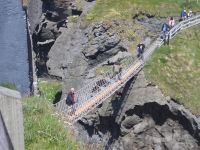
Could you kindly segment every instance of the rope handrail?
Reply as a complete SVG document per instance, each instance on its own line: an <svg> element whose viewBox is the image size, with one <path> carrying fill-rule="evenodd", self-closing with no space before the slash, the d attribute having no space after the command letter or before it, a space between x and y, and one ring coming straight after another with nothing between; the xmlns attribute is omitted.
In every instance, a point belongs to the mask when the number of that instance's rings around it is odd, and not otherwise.
<svg viewBox="0 0 200 150"><path fill-rule="evenodd" d="M164 39L161 39L158 37L143 54L143 60L139 59L136 57L131 57L131 59L129 63L125 66L123 66L123 69L121 74L122 80L120 80L116 81L115 77L120 75L119 74L115 76L109 72L106 72L105 74L98 77L88 84L82 88L75 92L75 99L76 103L72 106L68 106L66 103L65 99L62 100L55 104L54 105L57 109L59 112L63 113L69 117L71 122L75 121L81 117L84 114L88 113L91 109L91 107L93 108L102 102L113 94L135 75L143 68L145 63L149 60L150 56L152 55L156 48L160 47L164 42ZM174 37L180 30L184 29L200 24L200 14L180 22L173 27L168 33L170 39ZM108 89L112 89L111 91Z"/></svg>

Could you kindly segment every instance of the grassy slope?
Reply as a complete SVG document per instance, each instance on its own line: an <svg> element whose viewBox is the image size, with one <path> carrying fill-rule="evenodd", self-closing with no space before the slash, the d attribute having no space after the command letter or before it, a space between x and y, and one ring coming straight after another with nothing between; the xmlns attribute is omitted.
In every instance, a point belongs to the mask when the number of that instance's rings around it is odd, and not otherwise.
<svg viewBox="0 0 200 150"><path fill-rule="evenodd" d="M91 145L84 144L77 141L75 139L71 132L69 132L68 128L64 127L64 123L63 120L59 119L58 116L55 116L55 112L50 103L46 100L42 99L38 97L28 97L30 98L26 98L22 101L23 103L24 124L25 138L25 146L26 150L100 150L101 148L100 146L89 144Z"/></svg>
<svg viewBox="0 0 200 150"><path fill-rule="evenodd" d="M186 0L135 0L97 0L97 2L95 6L86 16L86 20L90 22L97 21L123 18L128 19L132 19L133 15L140 11L158 16L164 17L171 16L177 16L179 15L181 10L185 7L189 9L191 7L193 11L200 10L197 8L200 8L200 4L197 5L195 0L191 0L191 2L186 4Z"/></svg>
<svg viewBox="0 0 200 150"><path fill-rule="evenodd" d="M151 60L146 66L145 71L147 78L151 80L161 88L165 94L170 96L176 99L187 107L191 109L193 113L200 115L200 85L200 44L197 39L200 39L200 27L195 28L183 31L176 37L171 41L170 46L163 46L156 51Z"/></svg>
<svg viewBox="0 0 200 150"><path fill-rule="evenodd" d="M177 99L186 106L190 108L195 114L200 114L200 110L198 110L200 103L200 93L199 95L200 88L199 83L200 85L200 72L199 68L200 58L199 45L197 41L200 37L200 29L193 29L180 34L177 38L172 40L170 47L164 46L158 49L152 60L146 67L145 71L148 78L160 86L165 93ZM185 8L188 10L191 9L195 12L200 10L200 3L196 4L196 0L178 0L123 0L97 0L96 4L92 10L85 16L85 22L90 23L104 21L109 23L113 20L121 20L132 21L132 17L138 12L142 12L148 14L152 14L158 17L179 16L182 9ZM133 30L143 30L142 26L141 29L130 29L125 25L121 24L119 28L112 30L119 31L124 30L126 34L119 34L125 38L132 37L136 38L136 41L140 40L135 31ZM104 68L105 72L111 68ZM135 49L134 44L131 49ZM98 71L102 71L101 67ZM185 44L181 44L182 41Z"/></svg>
<svg viewBox="0 0 200 150"><path fill-rule="evenodd" d="M23 101L24 123L25 131L25 145L27 150L46 150L44 149L53 150L66 150L68 146L69 150L73 150L78 149L77 145L79 145L72 139L72 135L68 133L66 128L64 128L62 121L58 121L58 118L53 115L54 112L47 101L34 97L30 98L28 98L24 100Z"/></svg>
<svg viewBox="0 0 200 150"><path fill-rule="evenodd" d="M39 91L40 91L42 96L50 102L53 103L53 101L57 92L61 89L61 87L60 83L59 83L56 81L52 80L46 81L41 79L41 80L38 81L38 85Z"/></svg>
<svg viewBox="0 0 200 150"><path fill-rule="evenodd" d="M15 90L17 90L17 88L15 84L14 83L4 82L2 83L0 83L0 86L10 89Z"/></svg>

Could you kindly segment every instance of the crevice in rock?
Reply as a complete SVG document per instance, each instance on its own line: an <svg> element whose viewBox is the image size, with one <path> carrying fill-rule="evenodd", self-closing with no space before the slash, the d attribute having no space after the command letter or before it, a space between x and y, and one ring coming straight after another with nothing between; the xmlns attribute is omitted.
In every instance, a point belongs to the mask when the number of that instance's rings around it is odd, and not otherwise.
<svg viewBox="0 0 200 150"><path fill-rule="evenodd" d="M89 137L91 139L94 141L101 141L104 146L104 149L111 149L115 146L121 142L121 140L130 134L134 134L133 135L136 141L141 137L148 135L155 134L160 134L156 135L156 138L164 141L158 146L166 146L166 150L170 149L169 141L165 141L170 135L170 139L172 142L174 137L174 140L181 140L183 138L173 134L178 134L186 136L186 134L190 135L190 141L192 136L194 138L193 142L197 144L196 147L200 145L200 131L197 123L194 117L183 110L177 109L178 107L170 103L165 103L167 104L162 105L156 102L149 102L142 105L136 105L132 108L128 109L124 114L120 122L116 120L120 119L116 117L119 111L115 112L116 107L114 106L112 102L116 103L121 106L124 105L116 101L112 101L111 103L114 113L110 115L105 113L105 117L97 113L96 114L92 113L92 117L85 118L77 122L86 130ZM144 138L141 142L145 143ZM102 110L102 107L97 108ZM155 129L156 133L153 133ZM185 144L183 140L183 144ZM128 139L131 140L131 138Z"/></svg>
<svg viewBox="0 0 200 150"><path fill-rule="evenodd" d="M197 140L198 140L198 144L200 144L200 131L198 128L198 124L194 121L196 120L189 120L181 111L177 110L177 113L172 112L167 104L163 105L161 105L155 102L150 102L152 103L145 103L145 104L141 106L137 105L132 109L130 109L124 113L128 116L136 115L143 119L144 118L147 116L152 118L154 121L156 125L162 126L167 120L167 119L171 119L174 121L178 121L181 126L186 130ZM186 113L185 115L187 115Z"/></svg>

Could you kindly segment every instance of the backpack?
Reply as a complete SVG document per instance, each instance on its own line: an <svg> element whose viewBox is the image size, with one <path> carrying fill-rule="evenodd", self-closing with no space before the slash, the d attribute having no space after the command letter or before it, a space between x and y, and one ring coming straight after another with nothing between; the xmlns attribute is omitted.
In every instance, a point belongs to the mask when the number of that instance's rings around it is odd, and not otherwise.
<svg viewBox="0 0 200 150"><path fill-rule="evenodd" d="M73 99L71 94L69 93L66 99L66 104L69 105L69 106L73 104Z"/></svg>

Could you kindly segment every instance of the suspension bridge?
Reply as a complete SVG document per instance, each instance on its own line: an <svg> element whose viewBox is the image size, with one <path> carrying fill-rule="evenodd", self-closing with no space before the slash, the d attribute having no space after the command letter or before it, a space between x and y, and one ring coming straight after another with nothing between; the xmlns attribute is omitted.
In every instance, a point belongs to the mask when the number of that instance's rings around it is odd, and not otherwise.
<svg viewBox="0 0 200 150"><path fill-rule="evenodd" d="M120 80L116 80L111 73L106 73L93 80L92 82L86 85L79 90L75 92L75 99L76 103L72 106L68 106L66 103L66 99L64 99L53 105L57 108L58 113L64 115L66 119L69 123L73 123L80 119L85 115L95 108L104 101L111 96L118 90L126 84L129 80L140 72L143 68L145 64L150 58L154 51L164 43L164 39L161 39L159 36L147 49L144 53L143 55L143 59L139 59L135 57L132 57L127 60L128 61L127 65L123 66L122 72ZM171 39L181 30L200 24L200 14L199 14L180 22L173 27L168 33L169 37L169 39Z"/></svg>

